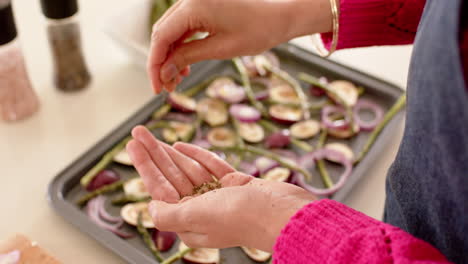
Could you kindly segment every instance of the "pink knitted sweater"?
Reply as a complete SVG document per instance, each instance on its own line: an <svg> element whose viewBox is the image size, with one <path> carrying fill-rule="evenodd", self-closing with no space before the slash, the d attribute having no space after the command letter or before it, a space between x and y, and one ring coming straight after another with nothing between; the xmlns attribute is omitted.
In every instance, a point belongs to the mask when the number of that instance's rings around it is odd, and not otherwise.
<svg viewBox="0 0 468 264"><path fill-rule="evenodd" d="M416 263L420 264L449 263L441 253L429 244L412 236L398 228L373 219L342 204L331 200L321 200L309 204L296 213L282 231L276 242L274 249L273 263L281 264L328 263L377 263L381 264L400 263ZM409 44L413 42L425 2L425 0L340 0L340 27L338 49L373 45L404 44ZM325 43L329 48L332 35L329 33L321 35ZM463 55L463 47L468 45L461 45Z"/></svg>
<svg viewBox="0 0 468 264"><path fill-rule="evenodd" d="M398 228L376 220L335 201L331 200L321 200L309 204L296 213L281 233L275 244L274 250L273 263L302 264L311 263L324 264L343 263L347 264L362 263L389 264L398 263L438 264L443 263L449 263L441 253L429 244L412 236Z"/></svg>

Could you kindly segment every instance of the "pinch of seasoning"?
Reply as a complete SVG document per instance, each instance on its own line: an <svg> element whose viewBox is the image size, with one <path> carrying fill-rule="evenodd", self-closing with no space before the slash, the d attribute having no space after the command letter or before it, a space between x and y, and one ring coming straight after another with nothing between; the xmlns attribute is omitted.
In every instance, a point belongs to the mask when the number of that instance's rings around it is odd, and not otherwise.
<svg viewBox="0 0 468 264"><path fill-rule="evenodd" d="M80 27L77 19L78 5L77 0L41 0L43 14L48 18L47 23L47 30L50 47L53 58L54 72L54 82L57 88L63 91L76 91L84 89L91 82L91 76L85 61L82 48Z"/></svg>
<svg viewBox="0 0 468 264"><path fill-rule="evenodd" d="M192 195L200 195L213 190L222 188L222 184L217 181L213 182L204 183L198 186L195 186L193 189Z"/></svg>

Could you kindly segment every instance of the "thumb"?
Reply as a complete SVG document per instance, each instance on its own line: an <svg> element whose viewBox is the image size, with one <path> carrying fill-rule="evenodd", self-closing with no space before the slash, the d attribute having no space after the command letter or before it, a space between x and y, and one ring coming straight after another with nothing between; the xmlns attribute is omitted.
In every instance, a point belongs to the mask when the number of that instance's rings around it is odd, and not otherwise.
<svg viewBox="0 0 468 264"><path fill-rule="evenodd" d="M157 200L152 200L149 204L148 209L156 228L161 231L182 232L186 231L184 224L181 220L182 220L181 213L181 204L179 203L175 204L167 203L163 201Z"/></svg>
<svg viewBox="0 0 468 264"><path fill-rule="evenodd" d="M161 83L167 83L175 79L182 70L190 65L200 61L212 59L222 59L226 57L229 50L226 46L228 42L224 40L218 35L214 35L200 40L196 40L178 45L169 55L166 61L162 66L160 76Z"/></svg>
<svg viewBox="0 0 468 264"><path fill-rule="evenodd" d="M248 183L254 179L255 178L251 176L237 171L235 172L229 173L222 177L220 181L221 185L224 187L242 186Z"/></svg>

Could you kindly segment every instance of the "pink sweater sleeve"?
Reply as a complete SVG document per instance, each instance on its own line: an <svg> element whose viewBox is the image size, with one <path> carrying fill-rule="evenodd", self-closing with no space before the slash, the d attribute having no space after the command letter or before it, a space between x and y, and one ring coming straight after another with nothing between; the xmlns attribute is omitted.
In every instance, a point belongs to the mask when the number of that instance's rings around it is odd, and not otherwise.
<svg viewBox="0 0 468 264"><path fill-rule="evenodd" d="M339 263L377 263L382 264L405 263L432 264L449 263L443 255L429 244L416 238L396 227L380 222L333 200L321 200L309 204L296 213L282 231L276 242L274 249L273 264L283 264L326 263L330 264Z"/></svg>
<svg viewBox="0 0 468 264"><path fill-rule="evenodd" d="M424 0L340 0L339 33L338 44L337 49L369 46L376 45L394 45L409 44L413 43L421 15L426 1ZM326 47L330 48L332 37L332 33L323 33L322 38Z"/></svg>

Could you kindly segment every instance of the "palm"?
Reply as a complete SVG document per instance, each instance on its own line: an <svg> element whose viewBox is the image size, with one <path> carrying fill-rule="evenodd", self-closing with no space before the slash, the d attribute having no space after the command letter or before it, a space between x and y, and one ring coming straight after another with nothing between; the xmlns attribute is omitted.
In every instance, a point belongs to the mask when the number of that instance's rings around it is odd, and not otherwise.
<svg viewBox="0 0 468 264"><path fill-rule="evenodd" d="M232 186L245 184L250 177L241 176L229 177L223 179L224 176L235 171L230 165L213 153L189 144L179 143L172 147L164 143L157 140L145 127L139 126L132 131L132 134L135 139L129 142L127 146L127 150L137 170L141 176L153 199L173 203L178 202L182 197L191 196L195 187L213 181L212 175L218 179L223 186Z"/></svg>

